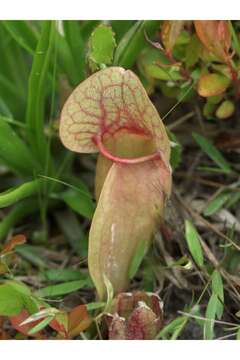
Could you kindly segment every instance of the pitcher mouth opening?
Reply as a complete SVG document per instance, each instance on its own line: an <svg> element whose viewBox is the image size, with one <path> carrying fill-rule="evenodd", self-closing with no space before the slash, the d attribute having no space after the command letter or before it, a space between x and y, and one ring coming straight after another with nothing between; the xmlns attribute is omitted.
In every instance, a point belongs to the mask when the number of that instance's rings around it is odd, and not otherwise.
<svg viewBox="0 0 240 360"><path fill-rule="evenodd" d="M136 152L135 157L129 157L123 156L118 153L114 153L113 149L109 145L109 140L111 140L111 136L108 134L96 134L93 138L94 143L96 144L101 154L106 158L114 162L125 164L137 164L152 160L161 159L161 153L158 151L153 151L154 145L152 139L148 136L144 134L129 133L124 129L119 129L119 131L113 135L115 136L115 145L116 143L116 138L120 138L120 142L123 137L127 135L125 143L122 147L130 144L127 144L134 140L128 137L135 136L135 140L137 139L139 143L138 145L141 150L144 148L145 151L145 144L148 144L148 149L146 150L146 154L139 156L138 152ZM149 147L150 144L150 149ZM117 152L119 151L114 151Z"/></svg>

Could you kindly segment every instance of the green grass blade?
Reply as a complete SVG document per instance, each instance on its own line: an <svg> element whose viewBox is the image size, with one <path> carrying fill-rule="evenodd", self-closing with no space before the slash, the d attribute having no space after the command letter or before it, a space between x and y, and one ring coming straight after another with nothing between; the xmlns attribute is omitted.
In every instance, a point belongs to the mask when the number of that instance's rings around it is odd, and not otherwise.
<svg viewBox="0 0 240 360"><path fill-rule="evenodd" d="M48 286L39 290L35 292L35 295L41 297L52 297L64 295L78 290L82 288L87 285L87 281L85 280L75 280L77 281L73 281L59 284L55 285Z"/></svg>
<svg viewBox="0 0 240 360"><path fill-rule="evenodd" d="M16 42L28 52L33 55L34 54L38 39L36 32L34 32L33 27L30 26L29 21L21 20L6 20L2 22L4 23L3 24L6 29Z"/></svg>
<svg viewBox="0 0 240 360"><path fill-rule="evenodd" d="M218 319L221 319L224 309L224 292L223 281L220 273L216 270L215 270L212 275L212 292L218 296L218 303L217 307L216 312Z"/></svg>
<svg viewBox="0 0 240 360"><path fill-rule="evenodd" d="M214 214L223 207L226 202L231 198L232 193L228 192L222 192L222 193L215 197L207 206L204 210L203 214L205 215L203 216L210 216Z"/></svg>
<svg viewBox="0 0 240 360"><path fill-rule="evenodd" d="M10 168L22 175L32 175L35 170L36 172L39 168L38 164L32 155L30 150L21 139L8 123L6 122L6 118L0 115L0 159Z"/></svg>
<svg viewBox="0 0 240 360"><path fill-rule="evenodd" d="M195 133L192 134L192 135L197 144L199 145L203 152L205 152L221 169L227 174L231 172L231 168L229 164L226 160L214 145L207 139L203 136L199 134Z"/></svg>
<svg viewBox="0 0 240 360"><path fill-rule="evenodd" d="M238 55L239 57L240 55L240 46L239 35L237 34L231 21L229 21L230 30L233 38L233 47L237 53Z"/></svg>
<svg viewBox="0 0 240 360"><path fill-rule="evenodd" d="M192 223L188 220L185 220L185 238L186 238L189 250L194 260L197 264L198 266L202 267L204 263L204 261L202 249L199 239L199 236L196 229Z"/></svg>
<svg viewBox="0 0 240 360"><path fill-rule="evenodd" d="M140 241L138 245L135 253L129 267L129 278L132 279L136 274L139 268L146 253L148 246L149 245L145 242L147 241Z"/></svg>
<svg viewBox="0 0 240 360"><path fill-rule="evenodd" d="M50 316L44 319L32 328L28 333L29 335L33 335L42 330L54 319L54 316Z"/></svg>
<svg viewBox="0 0 240 360"><path fill-rule="evenodd" d="M48 86L48 82L47 82L50 58L52 49L55 31L55 21L44 21L41 34L37 46L34 56L29 82L26 121L28 129L28 140L33 151L37 159L44 165L47 157L48 145L44 133L44 112L45 108L44 103L46 93L46 89Z"/></svg>
<svg viewBox="0 0 240 360"><path fill-rule="evenodd" d="M214 322L217 310L218 304L218 298L216 294L212 294L208 303L206 313L206 319L204 325L204 339L207 340L212 340L214 336Z"/></svg>
<svg viewBox="0 0 240 360"><path fill-rule="evenodd" d="M116 49L115 54L114 61L114 65L122 66L126 68L130 68L135 63L136 59L140 52L144 47L148 45L144 32L150 37L154 35L158 28L160 23L159 21L145 20L147 21L137 21L128 31L122 38Z"/></svg>
<svg viewBox="0 0 240 360"><path fill-rule="evenodd" d="M39 209L38 201L35 199L26 199L15 205L15 207L4 217L2 221L0 221L0 240L1 240L6 236L11 229L13 227L23 219L29 215L35 212Z"/></svg>
<svg viewBox="0 0 240 360"><path fill-rule="evenodd" d="M83 191L76 191L72 189L69 189L61 194L59 197L60 198L77 213L87 218L91 219L93 215L95 208L94 204L91 198L88 194Z"/></svg>
<svg viewBox="0 0 240 360"><path fill-rule="evenodd" d="M21 185L14 188L9 189L6 191L2 193L0 193L0 208L3 208L11 205L14 204L23 199L33 195L37 193L41 190L41 186L42 184L41 180L34 180L25 183Z"/></svg>
<svg viewBox="0 0 240 360"><path fill-rule="evenodd" d="M86 71L85 52L86 52L85 48L85 44L80 31L80 25L78 21L72 20L67 20L63 22L65 36L68 44L70 48L73 59L78 72L77 75L76 81L77 83L84 80L86 76Z"/></svg>

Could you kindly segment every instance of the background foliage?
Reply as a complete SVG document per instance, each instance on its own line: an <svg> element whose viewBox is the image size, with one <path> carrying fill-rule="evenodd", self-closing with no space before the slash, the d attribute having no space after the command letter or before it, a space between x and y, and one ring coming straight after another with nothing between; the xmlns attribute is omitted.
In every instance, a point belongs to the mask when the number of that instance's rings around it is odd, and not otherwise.
<svg viewBox="0 0 240 360"><path fill-rule="evenodd" d="M93 183L96 156L79 156L64 149L59 140L58 133L59 118L62 105L74 87L96 70L113 65L132 69L140 78L166 125L172 142L171 162L173 169L174 184L173 195L166 214L166 220L156 237L154 244L143 261L143 248L137 253L131 269L133 289L159 292L164 301L166 325L159 335L159 339L193 338L197 339L240 338L239 309L240 300L239 251L240 214L239 159L240 136L239 113L240 81L239 77L240 55L239 21L95 21L0 21L0 28L0 216L0 238L1 242L0 265L0 338L23 338L30 335L39 338L103 338L97 321L106 304L95 302L93 286L88 274L86 260L89 223L94 212Z"/></svg>

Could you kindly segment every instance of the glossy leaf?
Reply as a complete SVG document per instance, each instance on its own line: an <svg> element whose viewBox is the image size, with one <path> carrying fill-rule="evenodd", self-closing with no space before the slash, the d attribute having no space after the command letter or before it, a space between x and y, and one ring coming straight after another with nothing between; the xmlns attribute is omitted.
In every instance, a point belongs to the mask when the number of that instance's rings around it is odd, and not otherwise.
<svg viewBox="0 0 240 360"><path fill-rule="evenodd" d="M204 97L216 96L221 94L224 93L230 84L231 83L230 79L223 75L219 74L212 74L214 73L210 74L202 75L199 80L198 85L198 94Z"/></svg>

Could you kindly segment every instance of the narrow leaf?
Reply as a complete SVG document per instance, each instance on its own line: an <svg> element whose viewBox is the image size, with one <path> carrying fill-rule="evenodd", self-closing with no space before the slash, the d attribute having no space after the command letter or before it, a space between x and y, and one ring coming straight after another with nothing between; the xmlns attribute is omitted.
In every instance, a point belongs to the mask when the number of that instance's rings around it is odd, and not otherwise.
<svg viewBox="0 0 240 360"><path fill-rule="evenodd" d="M145 20L147 21L137 21L128 31L122 38L120 42L117 47L114 58L114 64L122 66L126 68L130 68L134 63L137 57L140 52L147 44L145 37L145 31L149 38L154 35L157 30L159 26L159 21Z"/></svg>
<svg viewBox="0 0 240 360"><path fill-rule="evenodd" d="M136 274L138 270L145 255L148 245L145 240L142 241L140 241L137 247L131 263L129 269L129 278L132 279Z"/></svg>
<svg viewBox="0 0 240 360"><path fill-rule="evenodd" d="M214 214L223 207L226 202L231 198L231 193L227 192L223 192L220 194L211 201L204 210L203 214L206 216L210 216Z"/></svg>
<svg viewBox="0 0 240 360"><path fill-rule="evenodd" d="M217 310L218 304L218 298L216 294L212 294L208 303L206 313L206 319L204 325L204 339L207 340L212 340L214 336L214 322Z"/></svg>
<svg viewBox="0 0 240 360"><path fill-rule="evenodd" d="M78 290L82 288L87 284L86 280L76 280L78 281L73 281L55 285L52 285L41 289L37 291L36 292L35 294L40 297L52 297L64 295Z"/></svg>
<svg viewBox="0 0 240 360"><path fill-rule="evenodd" d="M201 245L199 240L199 236L197 231L193 224L188 220L185 220L185 238L186 238L189 250L193 258L197 264L198 266L202 267L204 263L204 259Z"/></svg>
<svg viewBox="0 0 240 360"><path fill-rule="evenodd" d="M192 134L192 135L194 139L203 151L227 174L231 172L231 168L228 162L227 161L213 144L206 138L199 134L195 133Z"/></svg>

